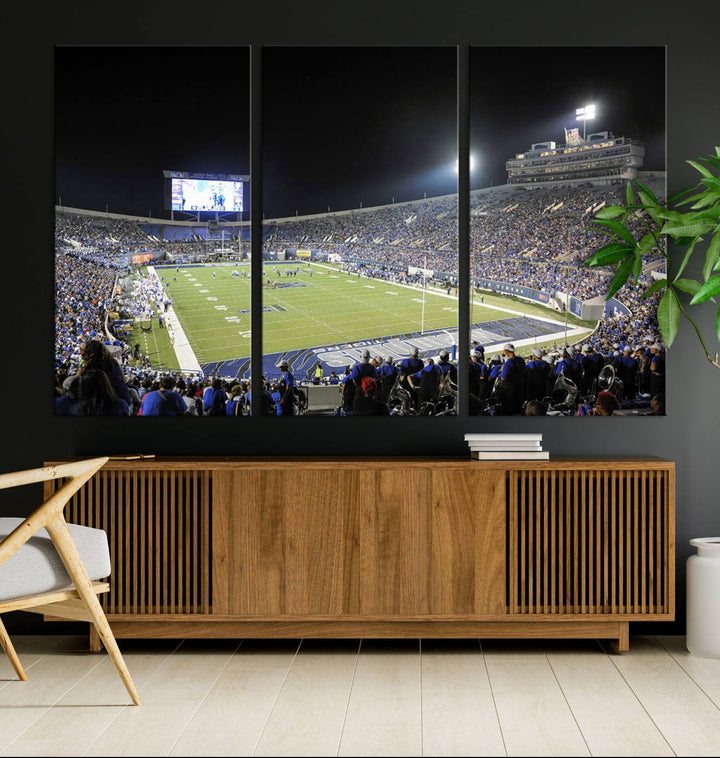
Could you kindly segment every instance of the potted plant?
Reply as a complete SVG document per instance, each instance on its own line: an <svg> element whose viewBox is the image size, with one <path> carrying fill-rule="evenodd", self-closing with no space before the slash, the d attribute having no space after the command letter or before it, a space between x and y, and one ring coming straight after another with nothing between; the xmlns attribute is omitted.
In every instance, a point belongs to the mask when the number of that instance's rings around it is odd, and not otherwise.
<svg viewBox="0 0 720 758"><path fill-rule="evenodd" d="M664 289L657 311L659 329L667 346L671 346L677 334L681 318L686 319L694 328L708 361L720 371L717 351L713 356L697 323L688 308L709 301L715 303L714 297L720 293L720 184L720 147L715 147L715 154L687 162L700 173L699 183L673 196L664 203L660 202L652 191L639 182L628 182L626 189L626 204L605 206L592 219L611 240L595 252L585 262L590 267L613 266L615 270L606 298L610 298L632 279L637 286L645 257L658 253L666 261L666 277L655 281L642 296L643 300ZM683 276L690 260L701 248L705 254L701 280ZM668 236L676 247L685 250L680 266L676 267L666 249ZM720 341L720 307L715 320L717 337Z"/></svg>
<svg viewBox="0 0 720 758"><path fill-rule="evenodd" d="M627 183L626 204L603 207L593 219L610 239L609 243L598 250L585 261L591 267L614 265L615 272L606 297L611 297L632 278L637 285L645 256L656 253L666 260L666 275L652 284L641 297L645 298L664 290L657 309L658 324L666 344L671 346L683 317L693 326L708 361L719 370L718 352L712 355L697 323L688 308L714 299L720 292L720 178L715 171L720 169L720 147L715 147L715 154L687 162L700 173L700 182L661 203L649 189L639 182ZM690 544L698 548L697 554L688 557L686 580L686 645L691 654L720 659L720 647L717 643L717 630L720 619L718 604L720 597L720 538L691 539ZM694 254L702 249L705 253L701 280L683 275ZM668 236L675 246L685 250L681 263L676 269L667 251ZM720 307L715 318L716 336L720 342Z"/></svg>

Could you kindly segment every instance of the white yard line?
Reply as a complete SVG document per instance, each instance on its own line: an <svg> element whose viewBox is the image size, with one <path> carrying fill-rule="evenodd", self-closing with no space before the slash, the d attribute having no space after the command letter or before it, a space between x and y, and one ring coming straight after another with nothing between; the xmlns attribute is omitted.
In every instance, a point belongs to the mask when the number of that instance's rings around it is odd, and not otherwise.
<svg viewBox="0 0 720 758"><path fill-rule="evenodd" d="M174 342L172 346L182 372L201 372L200 365L176 314L171 305L163 315L166 325L171 328L175 336ZM160 281L158 275L153 266L148 266L148 271Z"/></svg>

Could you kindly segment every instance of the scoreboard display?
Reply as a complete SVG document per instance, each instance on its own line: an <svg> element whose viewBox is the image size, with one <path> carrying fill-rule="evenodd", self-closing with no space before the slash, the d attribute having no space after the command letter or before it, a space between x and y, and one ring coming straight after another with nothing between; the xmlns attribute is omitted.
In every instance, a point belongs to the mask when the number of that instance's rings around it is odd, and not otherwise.
<svg viewBox="0 0 720 758"><path fill-rule="evenodd" d="M171 200L171 210L189 212L208 211L242 212L244 208L244 182L213 179L179 178L174 177L171 180L170 194Z"/></svg>

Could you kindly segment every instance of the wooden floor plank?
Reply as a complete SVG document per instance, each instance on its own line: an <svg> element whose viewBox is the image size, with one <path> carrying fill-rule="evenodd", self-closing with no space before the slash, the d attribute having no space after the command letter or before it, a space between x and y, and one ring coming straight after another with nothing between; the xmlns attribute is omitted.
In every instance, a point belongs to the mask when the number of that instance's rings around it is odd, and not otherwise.
<svg viewBox="0 0 720 758"><path fill-rule="evenodd" d="M16 682L20 681L13 667L8 658L0 648L0 690L12 682ZM28 675L31 668L35 663L43 657L43 654L30 653L26 653L19 657L23 668Z"/></svg>
<svg viewBox="0 0 720 758"><path fill-rule="evenodd" d="M421 686L419 645L417 640L387 641L364 640L361 647L340 746L339 756L418 756L422 754L421 719Z"/></svg>
<svg viewBox="0 0 720 758"><path fill-rule="evenodd" d="M6 713L2 706L29 706L35 708L52 706L88 673L102 662L103 657L94 653L85 652L63 651L44 655L27 671L28 682L12 681L0 690L0 717ZM2 723L0 723L0 732L2 732Z"/></svg>
<svg viewBox="0 0 720 758"><path fill-rule="evenodd" d="M141 707L126 707L85 754L90 755L168 755L227 665L238 646L238 642L221 640L190 640L184 642L157 670L139 691L144 702Z"/></svg>
<svg viewBox="0 0 720 758"><path fill-rule="evenodd" d="M261 756L337 756L359 650L359 640L342 640L334 641L315 640L304 642L289 671L254 755Z"/></svg>
<svg viewBox="0 0 720 758"><path fill-rule="evenodd" d="M145 700L140 707L125 707L120 714L83 755L88 756L163 756L167 755L188 723L197 711L200 703L194 700Z"/></svg>
<svg viewBox="0 0 720 758"><path fill-rule="evenodd" d="M720 709L720 659L713 659L693 655L686 649L684 637L672 636L658 636L657 639L660 643L689 676Z"/></svg>
<svg viewBox="0 0 720 758"><path fill-rule="evenodd" d="M720 756L720 709L688 675L656 639L635 637L632 642L630 653L614 656L611 660L643 705L649 715L677 755L708 756Z"/></svg>
<svg viewBox="0 0 720 758"><path fill-rule="evenodd" d="M423 756L467 755L480 756L505 756L505 749L481 647L477 640L423 640L421 644L422 711Z"/></svg>
<svg viewBox="0 0 720 758"><path fill-rule="evenodd" d="M429 690L437 691L456 690L483 692L491 692L482 651L477 640L433 640L423 639L421 643L421 664L423 693Z"/></svg>
<svg viewBox="0 0 720 758"><path fill-rule="evenodd" d="M657 756L674 755L672 750L643 707L615 667L607 654L597 648L580 652L558 650L548 653L549 662L592 755L611 756Z"/></svg>
<svg viewBox="0 0 720 758"><path fill-rule="evenodd" d="M463 689L447 690L427 690L423 688L422 701L422 756L505 756L506 752L493 698L490 692L480 692Z"/></svg>
<svg viewBox="0 0 720 758"><path fill-rule="evenodd" d="M143 702L171 700L180 701L202 701L210 691L218 677L228 664L240 644L230 640L192 640L187 641L170 656L143 687L141 694Z"/></svg>
<svg viewBox="0 0 720 758"><path fill-rule="evenodd" d="M180 734L169 755L174 756L223 756L252 755L275 703L286 675L285 671L274 669L225 669L200 707L194 714Z"/></svg>
<svg viewBox="0 0 720 758"><path fill-rule="evenodd" d="M59 700L58 706L75 706L126 705L131 703L130 697L110 657L102 652L96 654L101 662ZM135 652L129 652L127 642L123 641L121 648L125 662L138 690L144 690L146 684L169 660L177 646L177 641L164 641L164 645L153 645L144 649L140 646L134 646Z"/></svg>
<svg viewBox="0 0 720 758"><path fill-rule="evenodd" d="M131 703L130 698L109 656L103 653L97 653L98 665L93 668L50 708L46 709L28 729L4 751L6 755L82 755L103 733L122 712L123 707ZM164 640L162 645L151 644L143 652L144 645L122 643L124 648L132 647L138 652L124 652L124 658L137 687L141 690L144 685L162 665L178 645Z"/></svg>
<svg viewBox="0 0 720 758"><path fill-rule="evenodd" d="M567 755L578 756L589 755L588 749L549 664L544 655L539 659L536 653L525 656L521 653L494 655L486 652L485 657L490 681L508 756L538 756L542 755L561 756Z"/></svg>
<svg viewBox="0 0 720 758"><path fill-rule="evenodd" d="M29 681L23 682L16 679L8 681L0 689L0 751L7 750L15 740L47 713L64 695L103 660L95 654L67 650L39 656L31 665L25 666ZM24 652L20 656L24 664L32 658L27 652L28 646L25 646Z"/></svg>
<svg viewBox="0 0 720 758"><path fill-rule="evenodd" d="M123 710L123 706L107 706L100 708L92 706L56 707L47 709L40 718L6 749L0 756L81 756L107 729Z"/></svg>
<svg viewBox="0 0 720 758"><path fill-rule="evenodd" d="M229 662L227 667L229 670L242 668L261 669L275 669L287 671L292 663L300 646L300 640L272 639L267 640L259 639L246 639L242 643Z"/></svg>

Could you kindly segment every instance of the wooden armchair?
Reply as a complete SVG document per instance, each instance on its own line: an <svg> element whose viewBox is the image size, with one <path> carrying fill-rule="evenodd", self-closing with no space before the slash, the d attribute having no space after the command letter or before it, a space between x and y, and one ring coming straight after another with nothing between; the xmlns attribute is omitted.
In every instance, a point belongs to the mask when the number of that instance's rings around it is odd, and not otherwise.
<svg viewBox="0 0 720 758"><path fill-rule="evenodd" d="M58 617L92 622L115 666L134 704L139 705L141 701L96 594L109 591L109 585L101 579L111 574L107 536L103 530L67 524L62 513L69 500L107 461L107 457L93 459L0 475L0 489L57 479L68 480L27 518L0 518L0 613L17 610L51 614ZM19 678L24 682L27 678L4 626L0 619L0 642Z"/></svg>

